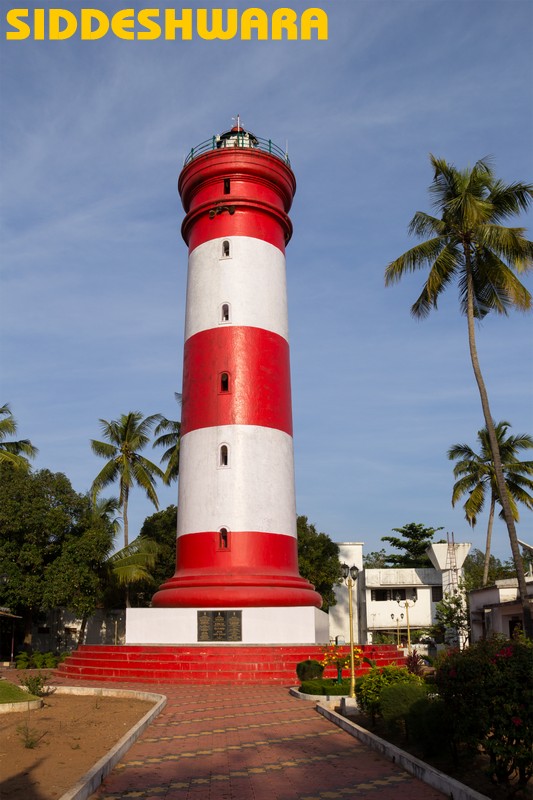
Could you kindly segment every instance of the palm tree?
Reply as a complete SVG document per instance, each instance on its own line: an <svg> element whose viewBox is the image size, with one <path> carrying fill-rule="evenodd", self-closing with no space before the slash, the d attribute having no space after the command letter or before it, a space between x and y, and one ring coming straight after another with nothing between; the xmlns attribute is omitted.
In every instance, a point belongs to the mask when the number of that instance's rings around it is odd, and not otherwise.
<svg viewBox="0 0 533 800"><path fill-rule="evenodd" d="M94 495L90 498L91 508L91 513L95 520L103 520L110 528L115 536L120 532L122 519L118 514L120 507L119 499L114 497L104 498Z"/></svg>
<svg viewBox="0 0 533 800"><path fill-rule="evenodd" d="M153 447L160 446L167 448L161 457L161 462L166 464L166 469L163 478L165 484L170 485L173 481L177 481L179 473L179 461L180 439L181 422L168 419L160 415L159 422L154 431L154 434L159 437L153 442ZM174 392L177 403L181 404L181 394Z"/></svg>
<svg viewBox="0 0 533 800"><path fill-rule="evenodd" d="M125 586L126 592L126 606L130 607L129 590L129 584L145 581L154 581L150 570L154 567L160 548L156 542L148 538L137 537L132 543L111 555L106 562L119 584Z"/></svg>
<svg viewBox="0 0 533 800"><path fill-rule="evenodd" d="M162 478L163 474L159 467L139 453L149 443L152 426L159 420L159 415L144 417L140 412L130 412L111 422L100 419L102 434L108 441L91 440L91 447L95 454L109 460L94 480L92 485L93 505L99 492L108 485L119 479L119 505L123 514L124 546L128 546L128 500L131 487L136 484L144 490L148 498L158 510L158 500L155 488L155 477Z"/></svg>
<svg viewBox="0 0 533 800"><path fill-rule="evenodd" d="M483 574L483 586L487 585L490 562L492 531L495 507L499 499L493 460L487 429L486 426L478 432L479 454L466 444L454 444L448 451L448 459L458 461L454 468L454 477L458 479L454 485L452 495L452 506L468 492L468 497L463 506L466 519L473 528L476 524L478 515L484 508L486 496L490 493L490 501ZM510 506L514 521L519 522L518 502L533 510L533 481L529 476L533 475L533 461L518 461L518 451L533 448L533 437L527 434L506 435L511 423L501 421L494 425L498 443Z"/></svg>
<svg viewBox="0 0 533 800"><path fill-rule="evenodd" d="M133 582L153 579L149 571L155 564L156 559L159 552L159 547L157 543L150 539L141 537L137 537L131 544L114 553L108 558L106 563L111 567L115 576L120 584L127 585Z"/></svg>
<svg viewBox="0 0 533 800"><path fill-rule="evenodd" d="M429 189L440 218L416 211L408 231L420 237L431 236L389 264L385 274L386 285L396 282L407 273L428 266L429 274L420 295L410 310L415 317L424 318L436 307L440 296L452 281L458 281L461 311L466 315L471 362L478 388L494 466L496 483L509 536L512 555L516 567L526 635L533 639L533 624L514 521L506 490L501 458L486 389L479 364L475 336L475 319L481 319L491 311L506 315L511 307L523 311L531 309L531 295L514 273L530 270L533 264L533 243L525 238L523 228L505 227L501 222L527 209L533 200L533 185L518 183L507 185L495 178L488 159L479 160L472 168L461 170L441 159L430 156L434 171L433 181Z"/></svg>
<svg viewBox="0 0 533 800"><path fill-rule="evenodd" d="M32 445L31 441L27 439L16 441L5 441L7 436L11 436L17 433L17 424L14 418L9 405L7 403L0 407L0 463L9 463L16 468L29 469L29 464L28 459L36 456L39 450Z"/></svg>

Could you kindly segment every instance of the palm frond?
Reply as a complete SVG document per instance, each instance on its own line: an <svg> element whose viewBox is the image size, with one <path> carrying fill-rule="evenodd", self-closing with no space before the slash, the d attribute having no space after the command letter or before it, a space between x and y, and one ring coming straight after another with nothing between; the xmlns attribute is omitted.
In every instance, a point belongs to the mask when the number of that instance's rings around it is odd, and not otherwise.
<svg viewBox="0 0 533 800"><path fill-rule="evenodd" d="M385 274L385 284L389 285L400 280L406 273L415 271L433 263L446 245L448 240L446 236L439 236L417 245L406 252L387 266Z"/></svg>
<svg viewBox="0 0 533 800"><path fill-rule="evenodd" d="M116 481L120 474L117 462L112 460L106 463L102 469L95 478L91 488L91 492L93 499L93 505L95 502L97 496L103 488Z"/></svg>
<svg viewBox="0 0 533 800"><path fill-rule="evenodd" d="M5 417L5 419L0 419L0 441L4 439L8 435L14 435L17 430L17 424L15 419L12 414L9 404L5 404L0 407L0 417Z"/></svg>
<svg viewBox="0 0 533 800"><path fill-rule="evenodd" d="M415 214L409 225L408 229L409 235L425 236L429 234L432 235L442 236L446 235L447 231L445 223L443 221L424 212L418 211Z"/></svg>
<svg viewBox="0 0 533 800"><path fill-rule="evenodd" d="M472 460L477 456L473 450L469 445L463 443L461 444L456 444L450 447L447 452L447 456L449 460L455 460L459 458L464 459Z"/></svg>
<svg viewBox="0 0 533 800"><path fill-rule="evenodd" d="M500 180L495 180L492 185L489 197L493 207L493 211L492 218L494 222L499 222L528 210L533 200L533 185L518 182L506 185Z"/></svg>
<svg viewBox="0 0 533 800"><path fill-rule="evenodd" d="M9 464L13 467L17 469L28 470L30 469L30 465L27 459L23 456L16 453L9 452L6 448L2 447L0 449L0 463Z"/></svg>
<svg viewBox="0 0 533 800"><path fill-rule="evenodd" d="M438 298L446 288L454 276L461 257L458 249L455 243L448 243L442 250L435 260L431 267L428 277L421 294L411 309L411 313L414 317L423 318L428 315L432 308L437 308Z"/></svg>
<svg viewBox="0 0 533 800"><path fill-rule="evenodd" d="M114 458L118 455L118 451L116 445L105 442L102 442L98 440L90 440L91 448L94 454L101 457L108 458Z"/></svg>
<svg viewBox="0 0 533 800"><path fill-rule="evenodd" d="M132 543L111 555L107 561L119 583L125 585L145 580L153 581L150 571L154 566L160 551L159 545L151 539L138 537Z"/></svg>
<svg viewBox="0 0 533 800"><path fill-rule="evenodd" d="M29 464L28 459L34 458L38 453L38 449L33 445L29 439L24 439L16 441L5 441L6 437L16 434L18 426L8 403L0 407L0 462L9 463L16 468L29 469Z"/></svg>
<svg viewBox="0 0 533 800"><path fill-rule="evenodd" d="M465 513L465 517L468 523L473 527L476 525L478 515L483 511L485 500L485 487L481 484L477 484L471 492L463 507Z"/></svg>

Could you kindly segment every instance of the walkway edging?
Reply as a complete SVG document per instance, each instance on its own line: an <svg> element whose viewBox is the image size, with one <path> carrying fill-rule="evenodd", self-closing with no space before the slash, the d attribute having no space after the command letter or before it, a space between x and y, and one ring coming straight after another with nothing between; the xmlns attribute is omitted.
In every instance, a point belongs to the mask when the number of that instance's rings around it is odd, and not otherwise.
<svg viewBox="0 0 533 800"><path fill-rule="evenodd" d="M362 742L367 746L399 765L410 774L441 792L456 800L488 800L487 796L474 790L399 748L358 725L352 721L332 710L325 704L318 702L315 710L331 722Z"/></svg>
<svg viewBox="0 0 533 800"><path fill-rule="evenodd" d="M154 707L147 712L92 768L85 773L73 787L62 795L58 800L86 800L101 784L103 780L147 727L163 709L167 702L167 696L160 694L134 690L115 689L84 687L52 686L47 687L51 693L59 695L86 695L135 699L155 702Z"/></svg>

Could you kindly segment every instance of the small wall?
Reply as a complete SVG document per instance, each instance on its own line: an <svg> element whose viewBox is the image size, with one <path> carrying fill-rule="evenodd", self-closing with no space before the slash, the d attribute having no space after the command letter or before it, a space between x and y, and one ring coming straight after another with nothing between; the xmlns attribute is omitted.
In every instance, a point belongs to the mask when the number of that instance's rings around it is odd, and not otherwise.
<svg viewBox="0 0 533 800"><path fill-rule="evenodd" d="M270 607L237 609L242 611L242 644L326 644L329 640L329 622L327 614L313 607ZM178 608L131 608L126 610L126 644L189 644L198 643L197 612L210 609Z"/></svg>
<svg viewBox="0 0 533 800"><path fill-rule="evenodd" d="M63 652L76 648L83 620L65 609L57 609L48 613L44 623L34 626L32 634L32 648L37 651L44 652ZM125 629L125 609L107 612L98 609L95 614L88 618L83 643L88 644L120 644L124 641Z"/></svg>

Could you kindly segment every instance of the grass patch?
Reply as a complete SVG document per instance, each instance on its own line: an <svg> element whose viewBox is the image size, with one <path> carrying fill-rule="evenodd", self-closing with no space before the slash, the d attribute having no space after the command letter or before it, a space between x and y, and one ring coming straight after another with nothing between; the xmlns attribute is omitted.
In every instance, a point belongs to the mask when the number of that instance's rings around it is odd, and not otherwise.
<svg viewBox="0 0 533 800"><path fill-rule="evenodd" d="M38 699L38 698L17 686L7 681L0 681L0 704L7 703L25 702Z"/></svg>

